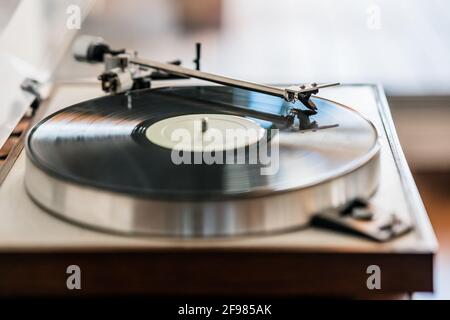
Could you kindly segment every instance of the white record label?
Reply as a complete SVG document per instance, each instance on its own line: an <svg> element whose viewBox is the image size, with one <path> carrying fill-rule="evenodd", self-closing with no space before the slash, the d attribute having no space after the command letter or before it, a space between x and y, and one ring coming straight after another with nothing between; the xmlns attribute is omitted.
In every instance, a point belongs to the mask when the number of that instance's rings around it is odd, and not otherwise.
<svg viewBox="0 0 450 320"><path fill-rule="evenodd" d="M256 143L264 136L264 129L251 119L232 115L220 114L191 114L168 118L157 122L147 128L146 133L146 137L153 143L172 150L181 150L189 152L223 151L240 148Z"/></svg>

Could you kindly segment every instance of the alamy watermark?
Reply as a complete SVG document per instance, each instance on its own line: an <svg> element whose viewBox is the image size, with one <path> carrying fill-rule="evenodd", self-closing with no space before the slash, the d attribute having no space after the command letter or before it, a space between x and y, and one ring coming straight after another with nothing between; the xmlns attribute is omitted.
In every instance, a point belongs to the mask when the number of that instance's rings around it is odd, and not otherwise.
<svg viewBox="0 0 450 320"><path fill-rule="evenodd" d="M246 164L260 166L260 175L273 175L277 173L279 169L279 138L278 129L273 129L267 130L261 137L261 131L253 128L243 129L230 129L220 130L212 127L204 132L195 128L201 126L200 121L195 121L194 125L194 131L183 128L178 128L173 131L170 138L175 143L171 152L171 160L175 165L186 164L198 165L229 164Z"/></svg>
<svg viewBox="0 0 450 320"><path fill-rule="evenodd" d="M66 274L70 275L66 278L66 285L67 289L72 290L81 290L81 268L77 265L69 265L66 269Z"/></svg>
<svg viewBox="0 0 450 320"><path fill-rule="evenodd" d="M66 20L66 28L70 30L74 29L78 29L77 30L81 28L81 10L80 6L73 4L69 5L66 9L66 13L68 16Z"/></svg>
<svg viewBox="0 0 450 320"><path fill-rule="evenodd" d="M380 290L381 288L381 268L377 265L369 265L366 270L366 273L370 275L367 279L366 281L366 285L369 290Z"/></svg>
<svg viewBox="0 0 450 320"><path fill-rule="evenodd" d="M379 30L382 28L381 15L381 9L378 5L374 4L367 7L366 12L367 16L366 23L367 28L371 30Z"/></svg>

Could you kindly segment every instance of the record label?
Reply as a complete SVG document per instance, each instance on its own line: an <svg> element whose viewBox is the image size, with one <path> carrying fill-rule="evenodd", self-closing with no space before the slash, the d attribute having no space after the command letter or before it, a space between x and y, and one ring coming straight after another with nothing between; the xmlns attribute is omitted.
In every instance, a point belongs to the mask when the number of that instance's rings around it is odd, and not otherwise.
<svg viewBox="0 0 450 320"><path fill-rule="evenodd" d="M221 114L194 114L171 117L157 122L148 127L146 131L146 137L153 143L171 150L180 150L188 152L208 152L212 151L221 152L245 147L257 143L264 135L264 129L253 120L243 117Z"/></svg>

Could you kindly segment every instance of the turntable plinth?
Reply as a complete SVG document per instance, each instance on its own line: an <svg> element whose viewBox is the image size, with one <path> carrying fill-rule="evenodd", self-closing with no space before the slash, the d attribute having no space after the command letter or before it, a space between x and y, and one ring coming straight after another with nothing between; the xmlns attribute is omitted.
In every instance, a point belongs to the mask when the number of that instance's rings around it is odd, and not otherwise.
<svg viewBox="0 0 450 320"><path fill-rule="evenodd" d="M159 237L128 237L102 233L68 223L49 214L35 204L25 193L23 184L26 155L21 154L0 189L0 295L90 295L101 294L210 295L285 295L368 296L433 290L433 257L436 250L435 237L397 139L387 103L382 89L372 85L349 85L327 90L325 97L338 101L356 109L373 122L380 133L381 155L380 187L372 200L411 221L414 226L413 231L392 241L381 244L356 236L318 228L307 228L263 235L217 238L198 238L182 239ZM98 88L80 85L59 85L48 105L48 112L99 95ZM82 291L67 290L67 266L76 264L82 271ZM373 264L381 269L381 290L368 290L366 283L369 276L366 269Z"/></svg>

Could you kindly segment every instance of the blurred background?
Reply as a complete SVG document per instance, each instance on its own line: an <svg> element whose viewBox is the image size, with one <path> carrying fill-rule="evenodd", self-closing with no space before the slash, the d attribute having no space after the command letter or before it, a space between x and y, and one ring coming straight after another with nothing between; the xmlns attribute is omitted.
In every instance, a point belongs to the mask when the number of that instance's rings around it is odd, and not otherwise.
<svg viewBox="0 0 450 320"><path fill-rule="evenodd" d="M234 77L268 83L338 82L345 83L381 83L386 90L409 163L417 170L450 171L450 98L450 2L445 0L399 0L395 1L381 0L318 0L314 1L292 0L130 0L124 4L123 0L96 0L79 33L102 36L115 47L136 48L140 55L163 61L181 59L185 66L191 67L196 42L202 42L202 69ZM95 76L101 68L76 63L68 52L56 77L62 79ZM15 0L2 0L0 8L0 28L4 27L19 1ZM46 12L42 14L67 16L66 12Z"/></svg>
<svg viewBox="0 0 450 320"><path fill-rule="evenodd" d="M450 1L442 0L339 0L266 0L97 0L86 20L82 23L80 33L102 36L115 47L136 48L141 56L164 61L181 59L186 67L193 67L195 42L202 42L201 70L254 81L272 83L330 82L353 83L381 83L385 88L402 145L435 229L441 246L437 261L436 298L450 298ZM96 76L100 69L77 64L68 53L64 58L56 76L57 80ZM6 25L19 0L1 0L0 13L0 30Z"/></svg>

